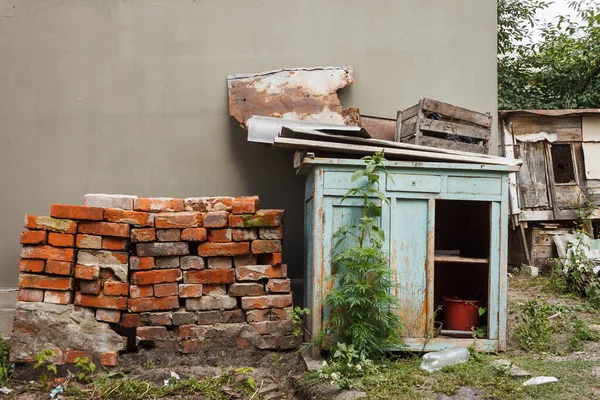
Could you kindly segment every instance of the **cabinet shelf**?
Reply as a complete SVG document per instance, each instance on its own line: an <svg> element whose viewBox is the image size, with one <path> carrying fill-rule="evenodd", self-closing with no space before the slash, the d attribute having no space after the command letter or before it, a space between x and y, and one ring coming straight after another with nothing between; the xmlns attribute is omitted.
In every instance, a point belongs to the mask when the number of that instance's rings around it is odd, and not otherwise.
<svg viewBox="0 0 600 400"><path fill-rule="evenodd" d="M485 264L489 263L489 258L474 258L464 257L452 255L440 255L438 256L434 256L434 261L441 263L456 263L479 264Z"/></svg>

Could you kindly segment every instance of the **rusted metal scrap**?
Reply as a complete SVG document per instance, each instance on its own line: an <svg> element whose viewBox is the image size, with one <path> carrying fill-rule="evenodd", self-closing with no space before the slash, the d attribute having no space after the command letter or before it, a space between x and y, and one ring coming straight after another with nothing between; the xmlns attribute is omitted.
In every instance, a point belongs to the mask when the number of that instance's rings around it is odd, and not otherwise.
<svg viewBox="0 0 600 400"><path fill-rule="evenodd" d="M239 74L227 76L230 115L234 117L246 129L248 119L254 115L283 118L291 120L320 122L325 123L351 125L359 125L360 119L358 109L343 109L336 91L354 82L352 67L325 67L281 69L251 74Z"/></svg>

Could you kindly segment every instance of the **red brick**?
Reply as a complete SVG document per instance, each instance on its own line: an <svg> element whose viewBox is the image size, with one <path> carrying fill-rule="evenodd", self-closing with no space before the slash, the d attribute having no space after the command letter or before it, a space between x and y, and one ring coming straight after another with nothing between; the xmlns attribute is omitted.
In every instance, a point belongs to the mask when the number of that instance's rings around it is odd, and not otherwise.
<svg viewBox="0 0 600 400"><path fill-rule="evenodd" d="M257 263L257 255L249 254L245 255L237 256L233 257L233 261L234 267L252 265L256 265Z"/></svg>
<svg viewBox="0 0 600 400"><path fill-rule="evenodd" d="M252 196L244 196L235 198L233 203L232 212L234 214L253 214L258 210L259 206L259 196L256 195Z"/></svg>
<svg viewBox="0 0 600 400"><path fill-rule="evenodd" d="M286 295L272 295L253 297L241 297L242 305L242 309L247 310L256 309L279 308L283 308L292 306L292 298L291 294Z"/></svg>
<svg viewBox="0 0 600 400"><path fill-rule="evenodd" d="M262 284L258 283L234 283L229 288L229 296L235 297L250 296L260 296L264 294L264 288Z"/></svg>
<svg viewBox="0 0 600 400"><path fill-rule="evenodd" d="M135 285L144 285L175 282L181 280L182 276L181 270L177 269L166 269L162 270L141 271L133 272L131 278L131 283Z"/></svg>
<svg viewBox="0 0 600 400"><path fill-rule="evenodd" d="M186 310L212 310L233 309L237 307L237 301L235 298L228 296L205 296L198 298L191 298L185 299Z"/></svg>
<svg viewBox="0 0 600 400"><path fill-rule="evenodd" d="M101 249L102 245L102 237L93 235L77 234L75 242L77 248L90 249Z"/></svg>
<svg viewBox="0 0 600 400"><path fill-rule="evenodd" d="M189 255L189 247L188 243L182 242L155 242L151 243L140 243L136 245L137 256L182 256Z"/></svg>
<svg viewBox="0 0 600 400"><path fill-rule="evenodd" d="M165 242L176 242L181 240L181 230L179 229L157 229L156 232L156 236L158 241Z"/></svg>
<svg viewBox="0 0 600 400"><path fill-rule="evenodd" d="M152 218L150 213L144 212L125 210L113 208L107 208L104 212L104 220L110 222L130 224L131 225L145 227L150 227L154 225Z"/></svg>
<svg viewBox="0 0 600 400"><path fill-rule="evenodd" d="M196 313L197 317L198 325L212 325L221 322L221 312L217 310L213 310L211 311L200 311ZM184 332L180 331L179 334L185 334L188 332L182 331Z"/></svg>
<svg viewBox="0 0 600 400"><path fill-rule="evenodd" d="M171 296L173 297L153 298L155 297L149 298L129 299L129 312L140 312L166 310L179 308L179 300L177 296Z"/></svg>
<svg viewBox="0 0 600 400"><path fill-rule="evenodd" d="M171 338L165 326L145 326L143 327L138 327L136 330L136 336L138 340L145 340L150 341L161 340L165 340Z"/></svg>
<svg viewBox="0 0 600 400"><path fill-rule="evenodd" d="M60 304L64 305L72 303L73 299L73 292L69 291L60 291L46 290L44 294L44 303Z"/></svg>
<svg viewBox="0 0 600 400"><path fill-rule="evenodd" d="M47 231L25 231L21 232L20 243L23 244L35 245L38 244L46 244L47 236Z"/></svg>
<svg viewBox="0 0 600 400"><path fill-rule="evenodd" d="M210 257L207 262L209 270L210 269L228 269L232 268L232 258L230 257Z"/></svg>
<svg viewBox="0 0 600 400"><path fill-rule="evenodd" d="M194 270L184 271L184 283L192 284L196 283L205 284L212 284L235 283L234 269L230 269L228 270Z"/></svg>
<svg viewBox="0 0 600 400"><path fill-rule="evenodd" d="M248 242L215 243L208 242L198 245L198 254L204 257L227 256L231 256L248 254L250 251Z"/></svg>
<svg viewBox="0 0 600 400"><path fill-rule="evenodd" d="M167 229L178 228L180 229L185 228L194 228L201 227L203 222L202 217L202 213L198 212L178 212L174 213L160 213L156 214L155 221L155 228L162 228Z"/></svg>
<svg viewBox="0 0 600 400"><path fill-rule="evenodd" d="M85 307L100 308L122 310L127 309L127 297L118 297L106 296L101 294L96 296L96 295L85 294L80 292L76 292L74 303L75 305L79 305Z"/></svg>
<svg viewBox="0 0 600 400"><path fill-rule="evenodd" d="M140 286L136 285L130 285L130 297L133 298L144 298L151 297L154 295L153 286L151 285L144 285Z"/></svg>
<svg viewBox="0 0 600 400"><path fill-rule="evenodd" d="M169 211L176 212L183 211L183 199L171 198L139 198L134 200L134 210L141 211L148 211L152 212Z"/></svg>
<svg viewBox="0 0 600 400"><path fill-rule="evenodd" d="M121 312L117 310L97 309L95 314L96 320L105 322L114 323L119 323L121 318Z"/></svg>
<svg viewBox="0 0 600 400"><path fill-rule="evenodd" d="M90 294L98 295L102 290L102 282L98 280L89 280L85 281L79 281L78 284L79 291L83 293Z"/></svg>
<svg viewBox="0 0 600 400"><path fill-rule="evenodd" d="M70 234L55 233L53 232L48 234L48 244L57 247L73 247L75 243L75 235Z"/></svg>
<svg viewBox="0 0 600 400"><path fill-rule="evenodd" d="M128 240L123 238L107 237L106 237L102 239L102 247L103 249L112 250L123 251L127 249L127 246Z"/></svg>
<svg viewBox="0 0 600 400"><path fill-rule="evenodd" d="M197 298L202 296L203 288L203 284L179 284L178 291L178 296L181 298Z"/></svg>
<svg viewBox="0 0 600 400"><path fill-rule="evenodd" d="M255 322L249 323L260 335L283 334L291 334L293 330L293 321L289 320L281 320L277 321L269 321Z"/></svg>
<svg viewBox="0 0 600 400"><path fill-rule="evenodd" d="M275 253L279 253L282 251L281 240L253 240L251 245L251 249L253 254Z"/></svg>
<svg viewBox="0 0 600 400"><path fill-rule="evenodd" d="M203 284L202 287L203 295L222 296L226 295L227 293L227 285L225 284Z"/></svg>
<svg viewBox="0 0 600 400"><path fill-rule="evenodd" d="M118 355L118 353L101 353L100 356L100 361L101 365L113 367L117 365Z"/></svg>
<svg viewBox="0 0 600 400"><path fill-rule="evenodd" d="M98 235L102 236L125 237L129 237L129 225L127 224L107 222L80 222L78 228L78 232L80 233Z"/></svg>
<svg viewBox="0 0 600 400"><path fill-rule="evenodd" d="M240 266L236 268L236 276L237 280L242 281L255 281L263 279L280 278L287 278L287 266L285 265L274 266L268 265L250 265L248 266Z"/></svg>
<svg viewBox="0 0 600 400"><path fill-rule="evenodd" d="M75 267L75 271L74 276L79 279L86 280L95 280L99 278L99 268L90 266L76 265Z"/></svg>
<svg viewBox="0 0 600 400"><path fill-rule="evenodd" d="M229 213L225 211L220 211L216 212L208 212L203 214L203 226L206 228L217 228L226 227L228 224Z"/></svg>
<svg viewBox="0 0 600 400"><path fill-rule="evenodd" d="M237 309L235 310L226 310L221 312L221 322L224 323L244 323L245 321L245 316L244 311L240 310L241 309Z"/></svg>
<svg viewBox="0 0 600 400"><path fill-rule="evenodd" d="M25 215L24 227L30 229L35 229L63 233L69 233L74 234L77 230L77 222L71 220L63 219L57 219L46 216L39 216Z"/></svg>
<svg viewBox="0 0 600 400"><path fill-rule="evenodd" d="M68 350L66 353L65 358L65 362L70 364L74 364L75 363L75 359L80 358L86 358L91 361L92 360L92 356L88 353L84 351L72 350Z"/></svg>
<svg viewBox="0 0 600 400"><path fill-rule="evenodd" d="M180 267L182 270L197 269L204 269L205 267L205 262L203 258L198 256L182 256L184 257L180 257Z"/></svg>
<svg viewBox="0 0 600 400"><path fill-rule="evenodd" d="M58 275L71 276L73 269L73 264L69 262L58 261L52 260L46 261L45 272L48 274Z"/></svg>
<svg viewBox="0 0 600 400"><path fill-rule="evenodd" d="M233 241L237 242L242 241L249 241L256 240L258 236L257 234L257 230L254 228L247 229L235 228L236 229L232 229L232 235Z"/></svg>
<svg viewBox="0 0 600 400"><path fill-rule="evenodd" d="M44 290L38 289L31 289L21 288L18 292L18 301L31 302L43 302L44 296Z"/></svg>
<svg viewBox="0 0 600 400"><path fill-rule="evenodd" d="M189 339L183 341L183 346L182 353L187 354L196 352L202 348L202 343L200 340L196 339Z"/></svg>
<svg viewBox="0 0 600 400"><path fill-rule="evenodd" d="M228 228L224 228L222 229L210 229L208 232L208 239L210 242L221 243L231 242L233 240L232 237L232 230Z"/></svg>
<svg viewBox="0 0 600 400"><path fill-rule="evenodd" d="M161 284L158 284L154 285L154 296L157 297L162 297L177 296L178 294L178 284L176 283L165 283Z"/></svg>
<svg viewBox="0 0 600 400"><path fill-rule="evenodd" d="M279 320L288 320L292 312L290 308L273 308L271 309L261 309L249 310L246 312L246 316L247 322L255 322Z"/></svg>
<svg viewBox="0 0 600 400"><path fill-rule="evenodd" d="M73 279L66 277L54 277L21 273L19 277L19 287L38 289L61 290L72 290L73 286Z"/></svg>
<svg viewBox="0 0 600 400"><path fill-rule="evenodd" d="M186 228L188 229L183 229L181 233L181 240L190 241L206 241L207 239L207 230L204 228Z"/></svg>
<svg viewBox="0 0 600 400"><path fill-rule="evenodd" d="M73 205L57 204L51 204L50 216L54 218L61 218L79 220L83 220L102 221L104 214L104 209L97 207L89 207Z"/></svg>
<svg viewBox="0 0 600 400"><path fill-rule="evenodd" d="M141 316L143 321L145 325L162 326L168 326L172 324L172 317L170 312L161 312L157 313L143 313Z"/></svg>
<svg viewBox="0 0 600 400"><path fill-rule="evenodd" d="M140 242L151 242L156 240L156 230L153 228L139 228L137 229L131 229L131 241L135 243Z"/></svg>
<svg viewBox="0 0 600 400"><path fill-rule="evenodd" d="M276 227L282 225L284 210L259 210L254 214L243 214L235 215L233 214L229 216L229 226L232 227L246 228L259 227Z"/></svg>
<svg viewBox="0 0 600 400"><path fill-rule="evenodd" d="M74 250L66 248L57 248L49 246L22 246L20 257L26 259L39 259L48 260L67 261L74 262Z"/></svg>
<svg viewBox="0 0 600 400"><path fill-rule="evenodd" d="M215 211L231 211L233 204L234 197L197 197L193 198L188 198L184 199L184 207L186 211L214 212Z"/></svg>
<svg viewBox="0 0 600 400"><path fill-rule="evenodd" d="M129 261L131 270L149 270L155 268L155 261L154 257L143 257L131 256Z"/></svg>
<svg viewBox="0 0 600 400"><path fill-rule="evenodd" d="M128 283L108 281L104 283L103 290L103 294L111 296L129 296L129 285Z"/></svg>
<svg viewBox="0 0 600 400"><path fill-rule="evenodd" d="M280 253L268 253L266 254L259 254L258 257L258 264L263 265L268 265L277 266L281 264L282 264L282 254Z"/></svg>
<svg viewBox="0 0 600 400"><path fill-rule="evenodd" d="M130 328L142 326L142 322L141 317L139 314L131 314L123 313L121 317L121 325L125 328Z"/></svg>
<svg viewBox="0 0 600 400"><path fill-rule="evenodd" d="M284 227L280 226L279 227L265 228L259 228L259 235L260 239L269 240L281 240L283 237L283 228Z"/></svg>
<svg viewBox="0 0 600 400"><path fill-rule="evenodd" d="M43 271L45 267L45 261L43 260L35 260L21 259L19 263L19 270L22 272L26 272L39 273L43 272Z"/></svg>
<svg viewBox="0 0 600 400"><path fill-rule="evenodd" d="M266 286L267 290L272 293L289 293L291 290L291 284L289 279L269 279Z"/></svg>

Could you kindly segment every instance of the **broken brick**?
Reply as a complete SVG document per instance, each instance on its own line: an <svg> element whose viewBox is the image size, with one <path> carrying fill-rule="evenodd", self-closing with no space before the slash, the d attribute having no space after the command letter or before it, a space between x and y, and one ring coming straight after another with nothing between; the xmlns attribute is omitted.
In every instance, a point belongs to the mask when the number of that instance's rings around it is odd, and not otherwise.
<svg viewBox="0 0 600 400"><path fill-rule="evenodd" d="M99 309L97 309L95 314L96 320L101 321L112 323L119 323L121 318L121 312L117 310Z"/></svg>
<svg viewBox="0 0 600 400"><path fill-rule="evenodd" d="M217 211L231 211L233 204L234 197L197 197L193 198L188 198L184 199L184 207L186 211L214 212Z"/></svg>
<svg viewBox="0 0 600 400"><path fill-rule="evenodd" d="M80 265L76 265L75 268L75 272L74 274L75 278L85 280L95 280L99 278L99 268L97 267Z"/></svg>
<svg viewBox="0 0 600 400"><path fill-rule="evenodd" d="M36 230L42 230L61 233L68 233L72 234L76 233L77 229L77 222L71 220L65 219L57 219L45 216L39 216L25 215L24 227L26 228Z"/></svg>
<svg viewBox="0 0 600 400"><path fill-rule="evenodd" d="M155 268L155 261L154 257L141 257L131 256L129 260L131 270L149 270Z"/></svg>
<svg viewBox="0 0 600 400"><path fill-rule="evenodd" d="M184 256L180 258L180 267L182 270L197 269L197 270L206 268L205 267L205 263L203 258L198 256Z"/></svg>
<svg viewBox="0 0 600 400"><path fill-rule="evenodd" d="M118 355L118 353L101 353L100 356L100 361L101 365L113 367L117 365Z"/></svg>
<svg viewBox="0 0 600 400"><path fill-rule="evenodd" d="M152 212L169 211L176 212L183 211L183 199L173 198L139 198L134 201L134 210L139 211L147 211Z"/></svg>
<svg viewBox="0 0 600 400"><path fill-rule="evenodd" d="M235 269L236 275L237 280L242 281L255 281L263 279L278 278L287 278L287 266L285 265L274 266L268 265L249 265L247 266L240 266Z"/></svg>

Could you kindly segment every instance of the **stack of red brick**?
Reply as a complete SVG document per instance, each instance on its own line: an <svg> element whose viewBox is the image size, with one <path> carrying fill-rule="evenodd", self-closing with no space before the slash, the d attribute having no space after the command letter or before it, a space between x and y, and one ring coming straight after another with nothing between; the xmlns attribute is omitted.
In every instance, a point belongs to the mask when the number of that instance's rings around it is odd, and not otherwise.
<svg viewBox="0 0 600 400"><path fill-rule="evenodd" d="M156 346L190 352L226 342L244 348L249 346L272 349L288 348L292 346L291 323L288 318L292 301L286 268L281 259L283 210L259 210L259 196L173 199L169 198L143 198L115 195L86 195L84 206L53 204L49 217L26 216L25 226L28 230L21 235L22 248L20 265L19 302L41 302L77 306L94 309L96 320L127 328L135 328L137 342L151 342ZM63 361L72 361L68 354L78 354L87 349L60 349L66 356ZM104 357L103 363L109 365L116 363L116 356ZM229 332L227 338L222 337L224 332Z"/></svg>

